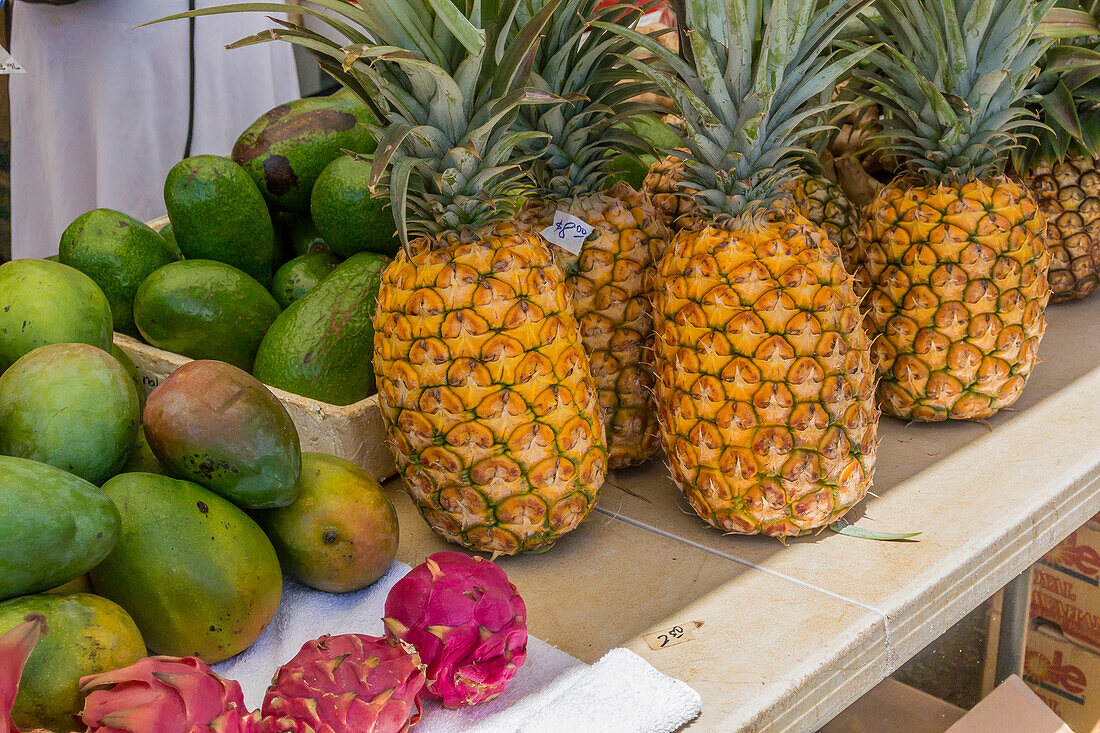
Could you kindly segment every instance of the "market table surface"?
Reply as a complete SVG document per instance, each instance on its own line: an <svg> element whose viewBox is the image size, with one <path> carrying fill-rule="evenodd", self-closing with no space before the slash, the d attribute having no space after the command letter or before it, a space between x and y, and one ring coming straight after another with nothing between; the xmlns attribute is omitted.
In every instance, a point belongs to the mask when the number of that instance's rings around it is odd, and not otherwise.
<svg viewBox="0 0 1100 733"><path fill-rule="evenodd" d="M1050 307L1039 363L1018 405L987 422L911 424L883 417L874 492L847 517L858 527L885 532L920 531L920 536L905 542L881 542L826 532L781 543L770 538L727 536L707 526L690 510L660 461L612 475L615 484L605 484L596 512L548 553L499 560L528 603L530 632L590 664L617 645L631 648L663 672L686 681L703 695L703 710L690 731L813 731L884 678L1100 510L1100 337L1100 296L1087 301ZM399 559L414 565L433 552L452 548L430 532L393 479L402 531ZM685 630L681 637L665 633L676 627Z"/></svg>

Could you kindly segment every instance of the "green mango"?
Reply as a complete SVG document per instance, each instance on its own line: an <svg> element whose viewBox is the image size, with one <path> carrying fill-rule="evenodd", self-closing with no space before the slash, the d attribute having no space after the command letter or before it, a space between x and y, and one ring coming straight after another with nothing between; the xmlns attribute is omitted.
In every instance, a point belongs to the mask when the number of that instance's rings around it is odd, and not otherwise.
<svg viewBox="0 0 1100 733"><path fill-rule="evenodd" d="M150 446L161 463L175 476L195 482L246 508L269 508L288 505L298 496L301 471L301 452L298 434L290 416L276 397L254 377L228 364L206 360L189 362L180 367L149 394L144 415L144 431Z"/></svg>
<svg viewBox="0 0 1100 733"><path fill-rule="evenodd" d="M0 456L0 560L0 600L45 591L66 583L89 571L111 551L118 538L120 520L117 508L99 488L63 470L38 462L7 456Z"/></svg>
<svg viewBox="0 0 1100 733"><path fill-rule="evenodd" d="M76 717L83 708L85 695L80 691L80 677L106 672L133 664L146 655L145 644L135 623L121 607L107 599L87 592L64 595L50 594L25 596L0 603L0 635L20 625L30 617L42 616L49 631L40 637L25 666L12 712L13 723L22 730L45 728L56 733L87 729L77 723Z"/></svg>
<svg viewBox="0 0 1100 733"><path fill-rule="evenodd" d="M135 322L144 339L151 345L195 359L218 359L250 371L257 351L265 333L281 310L274 298L262 285L242 271L229 265L211 260L187 260L162 267L147 278L138 289L134 303Z"/></svg>
<svg viewBox="0 0 1100 733"><path fill-rule="evenodd" d="M129 458L119 473L134 473L138 472L168 475L167 469L162 465L149 445L145 434L144 425L138 430L132 450Z"/></svg>
<svg viewBox="0 0 1100 733"><path fill-rule="evenodd" d="M109 303L99 286L88 276L69 266L45 260L22 259L0 265L0 373L21 357L39 346L60 343L86 343L108 351L112 342L113 320Z"/></svg>
<svg viewBox="0 0 1100 733"><path fill-rule="evenodd" d="M181 258L167 247L164 240L150 227L123 213L107 209L94 209L76 218L63 233L60 243L60 261L81 271L93 279L107 297L112 312L114 331L137 335L133 319L133 298L140 284L152 271Z"/></svg>
<svg viewBox="0 0 1100 733"><path fill-rule="evenodd" d="M364 399L374 390L374 372L370 367L374 346L373 318L382 272L390 261L386 256L361 252L342 263L307 295L294 302L275 320L260 346L252 373L265 384L334 405L346 405Z"/></svg>
<svg viewBox="0 0 1100 733"><path fill-rule="evenodd" d="M273 295L284 309L294 302L310 292L341 263L338 257L327 251L304 254L289 261L276 272L272 289Z"/></svg>
<svg viewBox="0 0 1100 733"><path fill-rule="evenodd" d="M84 344L54 344L38 348L17 361L0 378L0 454L25 458L55 466L98 485L119 471L129 456L140 421L140 403L134 382L121 363L106 351Z"/></svg>
<svg viewBox="0 0 1100 733"><path fill-rule="evenodd" d="M227 500L194 483L148 473L128 473L114 477L102 489L119 508L123 524L117 546L90 574L95 591L121 605L133 618L152 653L176 656L196 656L211 665L234 655L251 645L273 617L281 598L282 578L277 557L269 540L251 518Z"/></svg>
<svg viewBox="0 0 1100 733"><path fill-rule="evenodd" d="M268 208L248 173L230 159L212 155L201 155L183 160L172 168L165 182L164 199L177 244L185 258L217 260L238 268L266 286L271 282L275 252L274 228Z"/></svg>
<svg viewBox="0 0 1100 733"><path fill-rule="evenodd" d="M276 107L260 117L237 139L232 152L232 159L249 172L270 207L276 211L308 212L314 183L322 170L345 150L361 153L373 152L376 144L366 124L377 124L366 106L353 96L346 94L336 94L331 96L300 99Z"/></svg>
<svg viewBox="0 0 1100 733"><path fill-rule="evenodd" d="M313 190L311 209L314 224L330 249L340 257L348 257L359 252L373 252L395 256L399 245L393 214L388 199L372 197L369 182L371 163L344 155L327 166L318 178Z"/></svg>
<svg viewBox="0 0 1100 733"><path fill-rule="evenodd" d="M394 506L378 482L360 468L341 458L307 451L303 456L301 493L294 503L282 508L254 512L254 517L270 538L287 573L304 584L327 592L340 593L361 589L376 581L388 571L396 555L399 539L398 521Z"/></svg>

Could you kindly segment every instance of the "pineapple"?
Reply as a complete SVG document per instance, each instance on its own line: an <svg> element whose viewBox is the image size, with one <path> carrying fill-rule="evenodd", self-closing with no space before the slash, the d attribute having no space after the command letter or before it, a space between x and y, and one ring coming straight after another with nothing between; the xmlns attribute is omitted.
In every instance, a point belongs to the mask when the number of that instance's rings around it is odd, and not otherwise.
<svg viewBox="0 0 1100 733"><path fill-rule="evenodd" d="M670 155L662 158L652 164L643 184L643 192L649 196L666 226L673 230L679 227L678 223L681 218L691 213L692 206L690 193L680 190L683 174L683 159Z"/></svg>
<svg viewBox="0 0 1100 733"><path fill-rule="evenodd" d="M302 6L353 42L342 47L298 25L266 31L237 44L283 39L309 48L322 67L370 105L383 126L373 130L379 142L372 164L371 190L390 199L402 248L383 274L375 317L374 367L381 411L405 488L436 533L471 550L507 555L547 549L581 522L596 503L608 460L597 392L563 271L544 240L516 226L516 199L531 192L523 147L544 133L513 130L519 106L564 100L529 86L531 55L559 0L550 0L514 33L516 3L457 5L445 0L360 0L357 7L338 0L317 0L329 13ZM179 16L234 12L237 6L222 6Z"/></svg>
<svg viewBox="0 0 1100 733"><path fill-rule="evenodd" d="M1041 102L1032 106L1046 127L1039 130L1014 152L1012 161L1016 170L1035 194L1040 208L1047 217L1047 244L1051 256L1049 276L1052 303L1085 298L1095 291L1100 280L1100 124L1095 80L1100 70L1100 46L1093 37L1091 45L1077 45L1067 42L1050 51L1043 63L1043 71L1033 86L1042 94ZM1095 20L1085 14L1090 23L1095 30Z"/></svg>
<svg viewBox="0 0 1100 733"><path fill-rule="evenodd" d="M1047 279L1049 256L1043 240L1045 220L1031 191L1002 174L1003 165L1029 115L1020 102L1035 74L1035 64L1051 41L1033 39L1034 30L1054 0L993 0L965 5L948 0L876 0L882 24L867 23L877 37L888 44L871 55L875 70L860 76L870 85L865 92L883 107L881 141L900 160L899 177L879 191L865 211L860 247L869 292L864 304L880 374L878 397L882 409L899 418L922 421L989 417L1018 398L1033 367L1045 327L1044 310L1050 294ZM904 29L892 38L886 28Z"/></svg>
<svg viewBox="0 0 1100 733"><path fill-rule="evenodd" d="M443 27L472 28L471 21L455 9L447 23L433 16L447 5L423 0L377 0L377 12L398 7L427 21L413 38L386 38L381 27L372 29L379 40L404 51L369 45L354 51L353 69L372 78L391 106L372 177L387 171L378 188L389 193L404 248L384 273L378 300L374 365L382 411L407 489L431 527L444 538L473 550L505 555L547 549L581 522L595 504L607 464L607 450L597 392L562 270L544 239L527 231L495 232L495 228L515 221L514 199L525 192L526 178L513 153L541 133L512 131L517 102L558 99L525 87L530 53L556 2L548 3L505 45L510 5L503 2L499 17L483 17L484 33L457 38Z"/></svg>
<svg viewBox="0 0 1100 733"><path fill-rule="evenodd" d="M618 56L634 50L630 41L589 25L593 18L606 18L632 28L642 13L623 10L623 5L597 10L598 0L563 0L553 17L533 62L534 75L543 89L573 101L559 106L521 109L518 127L545 133L550 136L533 168L536 190L520 215L521 228L536 235L553 224L557 210L576 216L595 228L577 255L555 245L553 249L568 276L585 349L589 355L607 430L609 468L622 468L643 462L659 453L656 414L652 404L652 336L651 293L655 257L659 257L672 237L647 198L620 180L609 187L612 160L620 154L637 158L647 145L628 128L633 118L658 111L651 105L632 101L651 87L623 72Z"/></svg>
<svg viewBox="0 0 1100 733"><path fill-rule="evenodd" d="M682 190L691 191L693 210L687 226L677 232L659 267L655 299L657 396L662 440L673 478L695 511L710 524L726 532L783 537L808 533L839 518L866 495L874 472L879 415L874 403L874 370L851 275L844 269L839 249L820 227L795 210L786 186L802 174L806 138L814 132L799 122L822 111L817 97L865 54L824 55L841 22L866 3L835 0L819 8L817 0L749 0L729 7L740 12L713 13L710 0L687 0L680 19L690 41L692 64L637 36L632 36L676 73L668 77L658 67L635 61L676 103L686 129Z"/></svg>
<svg viewBox="0 0 1100 733"><path fill-rule="evenodd" d="M854 272L858 261L856 252L858 240L859 217L857 208L848 198L843 188L823 174L804 172L789 182L788 189L796 207L804 217L825 230L831 242L840 247L845 267ZM692 190L683 188L684 161L674 156L667 156L652 164L642 190L651 198L666 224L674 230L690 225L692 210Z"/></svg>
<svg viewBox="0 0 1100 733"><path fill-rule="evenodd" d="M858 261L857 249L859 221L858 208L851 202L840 185L821 174L806 173L792 181L789 185L795 207L808 219L824 230L832 243L839 247L845 267L851 272L855 272Z"/></svg>

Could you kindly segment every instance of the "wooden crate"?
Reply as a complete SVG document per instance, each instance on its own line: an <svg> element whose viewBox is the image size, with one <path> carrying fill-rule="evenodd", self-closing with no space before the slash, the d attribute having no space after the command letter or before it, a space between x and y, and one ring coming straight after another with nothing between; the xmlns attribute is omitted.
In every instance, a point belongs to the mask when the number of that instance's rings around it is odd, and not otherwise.
<svg viewBox="0 0 1100 733"><path fill-rule="evenodd" d="M359 466L380 481L397 474L394 459L385 441L385 429L376 394L347 406L332 405L275 388L269 387L286 408L298 430L303 450L330 454L346 459ZM129 355L141 375L147 392L151 391L180 366L192 359L157 348L120 333L114 333L114 342ZM167 216L147 223L157 231L168 223Z"/></svg>

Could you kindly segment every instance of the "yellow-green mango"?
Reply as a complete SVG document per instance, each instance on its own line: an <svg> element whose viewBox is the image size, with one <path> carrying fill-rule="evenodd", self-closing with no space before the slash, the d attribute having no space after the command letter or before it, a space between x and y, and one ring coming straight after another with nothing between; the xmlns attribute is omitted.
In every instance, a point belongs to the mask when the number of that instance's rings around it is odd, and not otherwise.
<svg viewBox="0 0 1100 733"><path fill-rule="evenodd" d="M235 655L253 643L273 617L281 598L282 578L276 553L260 527L234 504L196 484L150 473L128 473L114 477L102 489L118 506L123 526L115 549L90 573L95 591L121 605L132 616L151 651L158 654L197 657L211 664Z"/></svg>
<svg viewBox="0 0 1100 733"><path fill-rule="evenodd" d="M87 572L109 554L117 541L120 525L119 513L111 500L98 488L86 481L65 471L43 463L7 456L0 457L0 600L42 592L66 583Z"/></svg>
<svg viewBox="0 0 1100 733"><path fill-rule="evenodd" d="M343 459L329 455L307 452L302 454L301 493L294 503L282 508L256 512L254 516L270 538L288 574L308 586L334 593L353 591L368 586L387 572L397 552L399 535L396 512L391 501L377 481L360 468Z"/></svg>
<svg viewBox="0 0 1100 733"><path fill-rule="evenodd" d="M79 689L80 677L97 674L133 664L146 655L145 645L135 623L121 607L105 598L87 592L68 595L45 594L25 596L0 603L0 635L24 622L28 616L42 615L49 631L40 638L25 666L12 713L14 723L21 729L45 728L58 733L84 729L75 718L83 707L83 696Z"/></svg>

